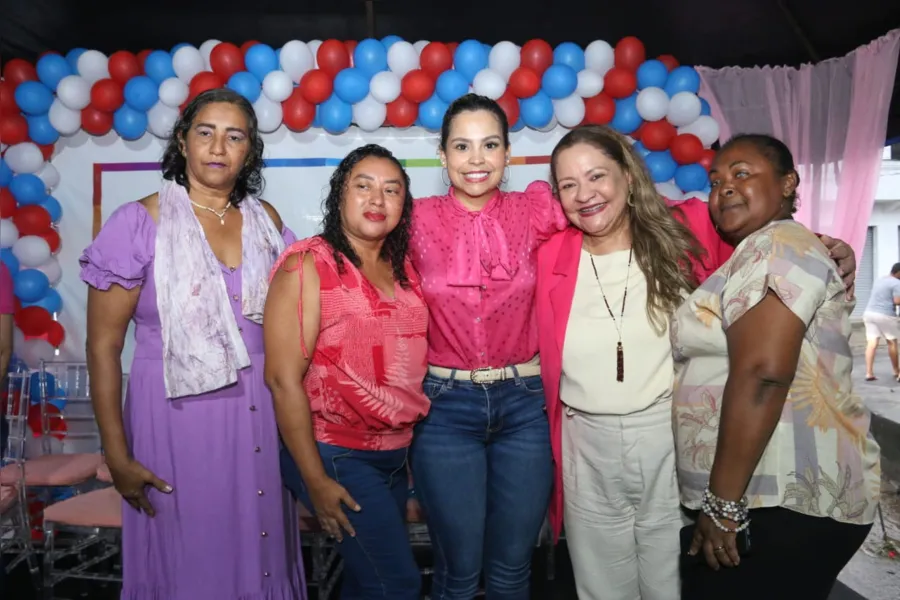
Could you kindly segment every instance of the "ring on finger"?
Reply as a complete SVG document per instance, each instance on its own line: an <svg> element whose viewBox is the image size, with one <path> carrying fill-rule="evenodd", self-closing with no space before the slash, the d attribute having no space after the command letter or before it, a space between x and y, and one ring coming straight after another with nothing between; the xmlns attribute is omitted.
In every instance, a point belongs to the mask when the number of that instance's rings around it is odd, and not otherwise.
<svg viewBox="0 0 900 600"><path fill-rule="evenodd" d="M714 550L715 552L724 551L724 546L718 546L714 548Z"/></svg>

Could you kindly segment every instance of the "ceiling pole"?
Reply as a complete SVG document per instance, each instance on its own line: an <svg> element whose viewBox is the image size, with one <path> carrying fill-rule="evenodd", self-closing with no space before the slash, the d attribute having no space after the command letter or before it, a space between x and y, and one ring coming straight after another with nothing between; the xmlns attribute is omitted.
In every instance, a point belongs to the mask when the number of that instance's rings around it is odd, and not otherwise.
<svg viewBox="0 0 900 600"><path fill-rule="evenodd" d="M375 17L374 0L365 0L366 10L366 17L367 37L371 38L375 38Z"/></svg>
<svg viewBox="0 0 900 600"><path fill-rule="evenodd" d="M781 10L794 33L805 49L810 58L814 62L819 62L820 58L818 53L806 35L793 13L787 5L785 0L778 0L777 4Z"/></svg>

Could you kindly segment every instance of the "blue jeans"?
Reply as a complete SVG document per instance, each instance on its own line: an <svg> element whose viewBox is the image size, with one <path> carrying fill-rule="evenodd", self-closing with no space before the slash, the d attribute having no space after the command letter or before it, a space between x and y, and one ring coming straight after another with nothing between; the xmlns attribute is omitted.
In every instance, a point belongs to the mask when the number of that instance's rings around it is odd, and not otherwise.
<svg viewBox="0 0 900 600"><path fill-rule="evenodd" d="M424 510L435 553L435 567L431 597L435 600L471 600L478 590L479 576L484 570L487 600L528 600L532 557L548 509L553 473L549 431L540 376L520 378L482 385L427 375L423 389L432 401L430 413L416 428L411 454L411 462L416 492Z"/></svg>
<svg viewBox="0 0 900 600"><path fill-rule="evenodd" d="M344 563L341 600L420 600L421 576L413 555L406 526L406 507L409 491L409 482L406 469L408 452L406 448L388 451L362 451L320 443L318 447L326 474L344 487L362 509L358 513L343 507L356 533L355 537L344 534L342 542L336 544ZM281 473L286 486L312 513L314 509L298 468L286 448L281 449Z"/></svg>

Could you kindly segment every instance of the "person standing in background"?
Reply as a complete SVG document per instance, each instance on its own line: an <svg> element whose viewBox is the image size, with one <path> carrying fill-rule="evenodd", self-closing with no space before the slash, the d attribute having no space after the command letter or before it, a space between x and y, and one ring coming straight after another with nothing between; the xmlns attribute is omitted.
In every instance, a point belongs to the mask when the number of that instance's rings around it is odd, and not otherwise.
<svg viewBox="0 0 900 600"><path fill-rule="evenodd" d="M886 342L888 353L893 369L894 378L900 381L900 363L898 363L898 353L897 340L900 335L900 325L896 313L896 307L900 305L900 262L894 264L889 275L879 279L875 282L863 316L867 342L865 354L866 366L866 381L873 381L877 379L874 375L874 361L879 339L884 338Z"/></svg>

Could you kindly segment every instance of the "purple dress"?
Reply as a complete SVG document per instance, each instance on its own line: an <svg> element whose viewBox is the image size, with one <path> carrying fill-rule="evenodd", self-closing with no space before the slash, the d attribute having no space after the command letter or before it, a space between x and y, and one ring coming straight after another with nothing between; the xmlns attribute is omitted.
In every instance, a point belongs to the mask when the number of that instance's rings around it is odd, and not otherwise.
<svg viewBox="0 0 900 600"><path fill-rule="evenodd" d="M237 321L253 365L238 372L238 382L228 388L187 399L167 401L164 385L161 335L154 278L155 223L143 206L135 202L119 207L81 258L83 281L103 291L115 283L129 289L142 285L134 316L136 345L123 414L132 456L175 489L169 496L148 487L149 499L158 513L152 519L123 503L123 600L305 600L306 596L298 523L293 505L283 487L279 469L279 440L272 399L263 379L264 351L262 327L241 316L241 268L221 268ZM288 245L296 239L287 229L283 234Z"/></svg>

